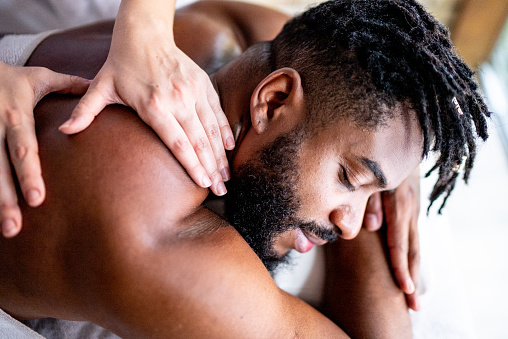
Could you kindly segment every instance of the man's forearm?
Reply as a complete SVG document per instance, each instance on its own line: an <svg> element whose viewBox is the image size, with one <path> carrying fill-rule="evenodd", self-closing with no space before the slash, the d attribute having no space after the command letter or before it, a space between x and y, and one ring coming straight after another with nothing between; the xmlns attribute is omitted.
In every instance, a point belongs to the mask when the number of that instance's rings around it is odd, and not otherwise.
<svg viewBox="0 0 508 339"><path fill-rule="evenodd" d="M353 338L407 338L412 336L408 309L404 294L396 284L393 277L387 260L384 236L378 232L369 232L363 229L355 240L342 240L326 246L326 274L324 300L321 311Z"/></svg>

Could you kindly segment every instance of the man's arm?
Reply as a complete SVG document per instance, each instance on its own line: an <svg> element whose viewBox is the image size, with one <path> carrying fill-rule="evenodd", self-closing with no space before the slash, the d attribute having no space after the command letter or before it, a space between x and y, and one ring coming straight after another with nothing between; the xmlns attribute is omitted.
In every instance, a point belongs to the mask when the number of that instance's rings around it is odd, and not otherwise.
<svg viewBox="0 0 508 339"><path fill-rule="evenodd" d="M385 230L372 232L362 229L357 237L352 240L346 240L340 239L336 242L325 246L325 255L326 261L325 272L325 284L323 300L321 311L354 338L411 338L411 324L405 296L395 282L389 265Z"/></svg>

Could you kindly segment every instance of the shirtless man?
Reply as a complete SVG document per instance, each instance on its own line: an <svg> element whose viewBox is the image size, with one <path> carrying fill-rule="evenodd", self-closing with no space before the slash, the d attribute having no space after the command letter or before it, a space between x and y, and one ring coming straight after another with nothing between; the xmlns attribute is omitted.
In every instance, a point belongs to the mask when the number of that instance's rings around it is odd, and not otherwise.
<svg viewBox="0 0 508 339"><path fill-rule="evenodd" d="M124 337L345 337L343 330L303 302L279 290L259 258L270 268L292 248L303 252L338 236L348 240L358 235L367 198L376 192L393 189L412 173L431 146L442 154L437 163L441 174L435 193L449 192L463 154L474 160L474 140L469 142L473 127L485 138L485 107L465 66L454 56L444 32L413 1L334 1L323 5L292 22L273 42L257 44L221 68L212 78L231 126L238 132L235 153L229 156L234 178L230 188L228 219L238 231L203 205L208 192L196 186L156 136L125 107L109 106L89 129L71 138L56 131L79 99L61 96L48 98L37 108L36 119L42 165L47 185L47 201L38 209L23 207L25 225L19 237L0 241L0 308L20 319L50 317L92 321ZM393 281L383 252L383 243L378 234L361 232L355 241L329 246L325 314L351 336L407 337L411 331L404 295ZM237 50L272 37L284 16L272 11L242 4L196 3L176 17L187 24L174 34L189 37L187 53L205 68L216 68ZM107 55L111 24L104 24L51 36L35 52L28 63L48 66L56 71L91 77ZM447 99L460 101L462 115Z"/></svg>

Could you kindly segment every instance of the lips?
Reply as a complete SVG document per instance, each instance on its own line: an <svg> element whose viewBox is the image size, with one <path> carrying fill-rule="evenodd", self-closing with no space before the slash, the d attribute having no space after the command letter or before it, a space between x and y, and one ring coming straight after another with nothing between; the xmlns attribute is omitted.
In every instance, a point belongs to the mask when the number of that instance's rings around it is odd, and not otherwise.
<svg viewBox="0 0 508 339"><path fill-rule="evenodd" d="M295 231L295 241L294 248L297 252L304 253L309 251L316 245L322 245L328 242L327 241L319 238L310 233L306 231L302 231L299 227Z"/></svg>
<svg viewBox="0 0 508 339"><path fill-rule="evenodd" d="M315 245L323 245L327 243L329 241L320 238L309 232L305 230L302 230L303 234Z"/></svg>

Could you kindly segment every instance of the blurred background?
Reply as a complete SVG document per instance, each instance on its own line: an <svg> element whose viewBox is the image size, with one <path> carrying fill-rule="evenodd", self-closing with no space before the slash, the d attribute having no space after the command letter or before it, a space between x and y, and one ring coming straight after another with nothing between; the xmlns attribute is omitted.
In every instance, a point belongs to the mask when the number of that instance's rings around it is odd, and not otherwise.
<svg viewBox="0 0 508 339"><path fill-rule="evenodd" d="M490 124L490 139L481 146L468 186L461 181L457 186L443 213L443 218L447 218L450 225L453 244L449 244L454 252L459 274L462 279L471 311L473 326L479 338L508 338L508 262L508 246L505 242L508 238L508 200L504 195L508 190L508 33L507 19L508 15L508 0L420 0L443 24L449 27L452 39L459 53L469 66L475 70L494 115Z"/></svg>
<svg viewBox="0 0 508 339"><path fill-rule="evenodd" d="M450 29L452 39L460 55L475 72L481 84L493 115L490 125L490 139L480 146L476 163L467 186L460 180L443 212L443 216L436 217L437 209L432 208L430 219L420 223L420 233L431 232L429 239L442 227L446 228L444 241L431 241L426 251L438 257L442 252L439 246L446 247L445 252L451 255L455 266L447 264L446 270L457 272L458 280L453 287L463 296L460 307L467 306L471 324L467 323L467 327L471 327L478 338L508 338L508 292L508 200L504 195L508 193L508 27L506 23L508 15L508 0L419 0L438 20ZM256 3L265 3L269 6L275 6L291 13L299 12L314 3L307 0L252 0ZM423 181L422 190L427 192L434 181L430 178ZM422 215L426 209L427 203L425 193L422 196Z"/></svg>

